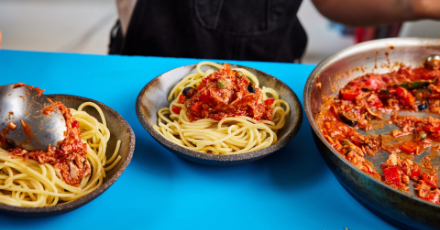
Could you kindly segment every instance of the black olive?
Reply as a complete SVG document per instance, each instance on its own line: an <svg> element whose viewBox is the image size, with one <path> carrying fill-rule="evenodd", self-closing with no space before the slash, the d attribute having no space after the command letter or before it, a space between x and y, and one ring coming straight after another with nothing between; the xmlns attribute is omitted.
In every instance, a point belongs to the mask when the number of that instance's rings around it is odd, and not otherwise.
<svg viewBox="0 0 440 230"><path fill-rule="evenodd" d="M185 87L182 92L183 95L186 96L188 91L193 88L191 87Z"/></svg>
<svg viewBox="0 0 440 230"><path fill-rule="evenodd" d="M369 87L367 86L360 89L364 92L367 92L372 91L372 87L370 85Z"/></svg>
<svg viewBox="0 0 440 230"><path fill-rule="evenodd" d="M424 101L426 102L423 102L419 105L417 107L419 111L422 111L428 109L429 103L428 105L428 101Z"/></svg>
<svg viewBox="0 0 440 230"><path fill-rule="evenodd" d="M387 90L383 89L385 90L381 90L378 92L378 96L380 100L381 100L383 104L388 105L388 99L392 98L392 97L391 93Z"/></svg>
<svg viewBox="0 0 440 230"><path fill-rule="evenodd" d="M182 93L186 98L190 98L198 91L194 88L190 87L185 87L182 92Z"/></svg>
<svg viewBox="0 0 440 230"><path fill-rule="evenodd" d="M384 89L384 90L379 91L378 96L380 99L387 100L391 98L392 97L391 93L387 90Z"/></svg>
<svg viewBox="0 0 440 230"><path fill-rule="evenodd" d="M340 112L340 117L343 122L348 125L352 127L356 126L358 122L357 118L356 118L352 116L351 116L347 113L342 112L341 114Z"/></svg>
<svg viewBox="0 0 440 230"><path fill-rule="evenodd" d="M247 90L251 93L256 93L256 91L253 86L252 82L248 84L250 85L247 86Z"/></svg>

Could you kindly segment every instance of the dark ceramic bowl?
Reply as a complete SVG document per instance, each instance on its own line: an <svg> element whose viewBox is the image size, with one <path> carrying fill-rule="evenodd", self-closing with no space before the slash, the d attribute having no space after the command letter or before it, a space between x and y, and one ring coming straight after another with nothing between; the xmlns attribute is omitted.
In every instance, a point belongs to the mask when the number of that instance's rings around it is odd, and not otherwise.
<svg viewBox="0 0 440 230"><path fill-rule="evenodd" d="M45 207L38 207L34 208L28 207L19 207L2 204L0 204L0 212L4 214L29 217L34 217L51 216L65 213L78 208L88 203L93 200L104 192L116 181L126 168L130 162L132 158L135 146L135 137L131 127L116 111L102 103L92 99L76 96L55 94L46 96L61 102L68 108L78 108L81 103L88 102L92 102L97 104L102 110L106 119L111 135L109 140L106 154L108 158L113 154L117 140L121 140L121 144L119 154L122 158L112 170L106 172L106 177L102 185L92 192L82 198L69 202L59 204L55 206ZM84 110L94 117L100 120L100 117L97 111L91 107L85 107Z"/></svg>
<svg viewBox="0 0 440 230"><path fill-rule="evenodd" d="M426 58L433 54L440 54L440 39L403 38L393 38L362 43L343 50L331 56L320 63L309 76L304 89L304 105L306 115L311 125L315 142L321 155L340 183L352 196L369 209L402 228L431 229L440 229L440 205L432 204L417 197L412 193L401 192L371 177L351 164L328 143L319 130L315 119L323 103L323 98L336 96L341 88L351 80L367 73L385 73L402 64L413 67L422 66ZM380 164L388 158L388 154L380 150L375 157L366 155L366 159L373 163L376 168L380 168ZM316 87L319 82L322 87Z"/></svg>
<svg viewBox="0 0 440 230"><path fill-rule="evenodd" d="M158 110L164 107L168 107L170 102L167 99L169 93L174 86L184 77L190 73L195 72L195 64L177 68L169 71L155 78L144 87L139 94L136 104L136 110L138 118L143 126L154 139L171 152L187 160L202 164L223 166L243 164L257 160L269 155L280 149L294 137L300 128L302 121L302 107L295 93L285 84L276 78L266 73L252 68L230 64L231 68L239 67L247 69L257 76L261 86L271 87L277 91L280 97L288 102L291 107L291 111L286 120L285 126L277 133L278 137L278 142L271 146L257 151L240 154L224 155L218 155L208 154L191 150L175 144L166 139L152 128L152 125L157 125L157 114Z"/></svg>

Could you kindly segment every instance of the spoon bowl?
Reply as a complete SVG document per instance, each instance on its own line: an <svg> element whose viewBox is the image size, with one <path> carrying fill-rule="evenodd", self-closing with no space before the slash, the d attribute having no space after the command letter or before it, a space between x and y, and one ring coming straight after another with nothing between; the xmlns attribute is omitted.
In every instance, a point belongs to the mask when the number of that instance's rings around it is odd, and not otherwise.
<svg viewBox="0 0 440 230"><path fill-rule="evenodd" d="M65 138L66 125L64 117L56 106L53 106L53 112L51 108L53 102L43 95L41 89L19 83L0 86L0 147L8 143L29 151L47 150L48 145L55 146L59 146ZM50 109L48 113L48 108Z"/></svg>

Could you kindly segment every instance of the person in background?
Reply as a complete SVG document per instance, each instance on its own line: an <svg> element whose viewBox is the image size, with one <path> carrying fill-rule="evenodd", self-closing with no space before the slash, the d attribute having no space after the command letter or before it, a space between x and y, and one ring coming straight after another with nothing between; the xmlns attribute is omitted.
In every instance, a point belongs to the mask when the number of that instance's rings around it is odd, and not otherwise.
<svg viewBox="0 0 440 230"><path fill-rule="evenodd" d="M307 36L296 15L302 0L177 0L148 1L144 0L116 0L118 8L119 19L112 31L109 49L110 54L180 57L197 58L289 62L299 62L305 50L307 42ZM440 0L312 0L319 12L331 20L347 25L356 26L367 26L396 23L409 20L428 19L440 20Z"/></svg>

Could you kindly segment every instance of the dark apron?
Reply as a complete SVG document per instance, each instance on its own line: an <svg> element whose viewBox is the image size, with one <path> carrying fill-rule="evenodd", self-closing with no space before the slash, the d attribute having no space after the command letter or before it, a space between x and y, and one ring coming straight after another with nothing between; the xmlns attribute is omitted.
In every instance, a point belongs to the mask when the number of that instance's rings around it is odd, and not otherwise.
<svg viewBox="0 0 440 230"><path fill-rule="evenodd" d="M122 37L120 28L112 33L110 48L110 54L180 57L211 59L245 60L287 62L298 62L304 52L307 42L307 36L296 15L302 0L154 0L138 0L132 15L125 38Z"/></svg>

